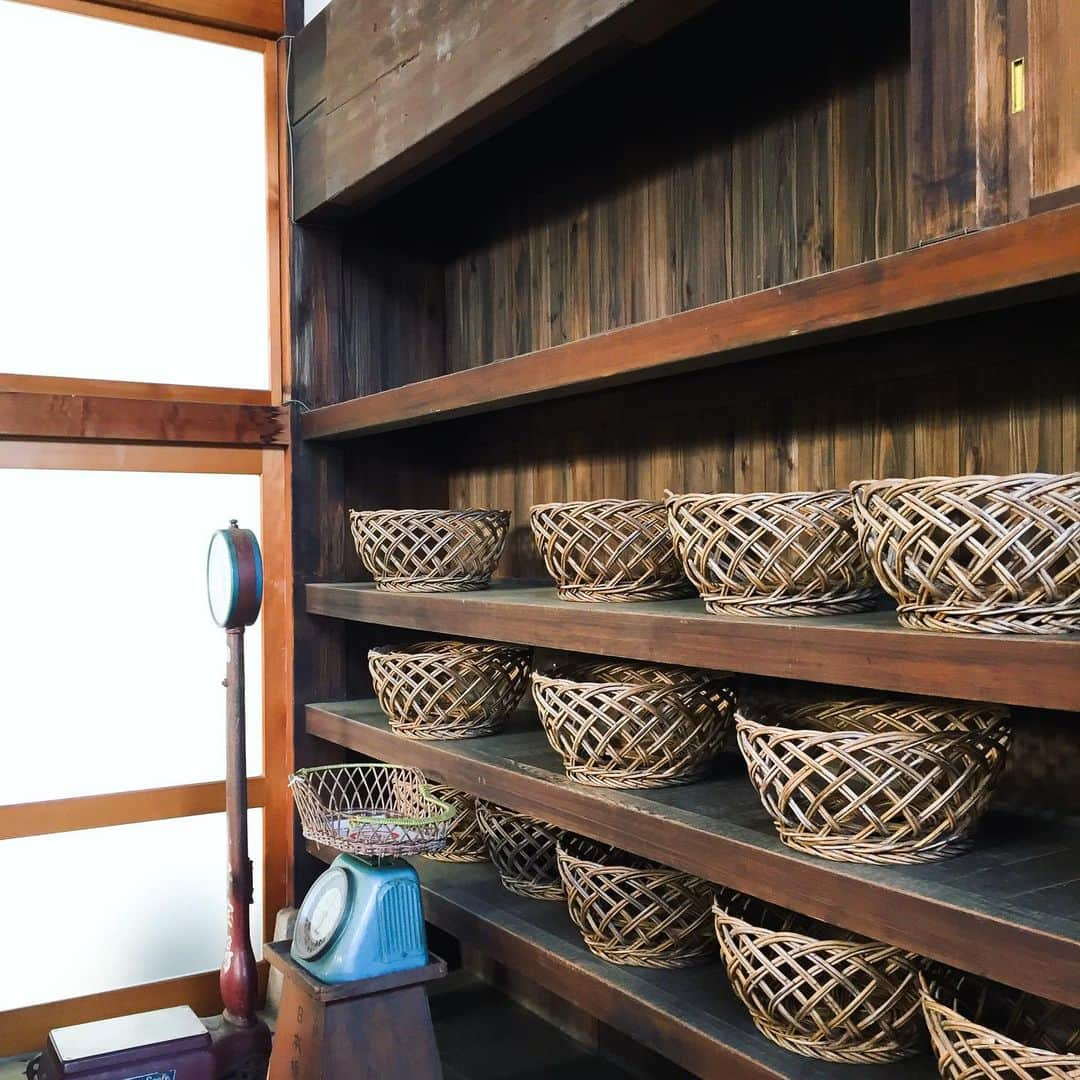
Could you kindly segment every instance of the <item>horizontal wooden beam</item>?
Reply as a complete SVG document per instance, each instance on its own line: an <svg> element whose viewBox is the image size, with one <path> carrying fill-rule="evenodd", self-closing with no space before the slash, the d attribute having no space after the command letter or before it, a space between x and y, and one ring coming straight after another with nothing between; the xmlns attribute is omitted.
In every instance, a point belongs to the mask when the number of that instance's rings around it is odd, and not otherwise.
<svg viewBox="0 0 1080 1080"><path fill-rule="evenodd" d="M629 604L570 604L557 598L554 588L504 580L485 592L404 595L378 591L368 584L307 584L307 612L371 623L601 655L680 664L773 677L1064 710L1080 710L1080 634L1048 637L953 634L901 628L891 610L844 616L777 618L729 617L707 614L699 599Z"/></svg>
<svg viewBox="0 0 1080 1080"><path fill-rule="evenodd" d="M274 39L284 32L284 3L280 0L97 0L23 0L48 8L196 38L240 48L258 50L264 47L267 39Z"/></svg>
<svg viewBox="0 0 1080 1080"><path fill-rule="evenodd" d="M370 201L463 150L498 127L544 101L614 51L647 41L708 6L710 0L453 0L402 5L392 0L336 0L295 37L289 107L293 125L293 209L296 219Z"/></svg>
<svg viewBox="0 0 1080 1080"><path fill-rule="evenodd" d="M1017 299L1080 289L1080 207L1073 207L800 281L530 353L314 410L304 415L300 430L306 439L344 438L441 421L542 400L795 350L830 341L992 308Z"/></svg>
<svg viewBox="0 0 1080 1080"><path fill-rule="evenodd" d="M283 447L289 442L289 419L287 407L189 401L169 401L47 393L0 391L0 439L49 439L233 447Z"/></svg>
<svg viewBox="0 0 1080 1080"><path fill-rule="evenodd" d="M713 778L680 788L629 792L593 787L568 780L535 715L520 715L502 733L472 740L436 741L410 739L393 733L374 701L359 701L307 706L308 734L382 761L418 767L433 779L703 878L886 942L1065 1003L1080 1006L1080 922L1069 900L1080 879L1080 831L1064 822L1039 822L1003 813L985 822L971 851L933 866L889 867L831 862L796 852L782 844L737 755L724 756Z"/></svg>
<svg viewBox="0 0 1080 1080"><path fill-rule="evenodd" d="M225 387L50 376L10 373L0 373L0 392L13 392L172 401L258 405L272 405L270 390L262 390Z"/></svg>
<svg viewBox="0 0 1080 1080"><path fill-rule="evenodd" d="M217 813L225 811L225 781L213 782L5 805L0 806L0 841L14 838ZM266 806L267 786L264 777L253 777L248 780L248 803L253 808Z"/></svg>

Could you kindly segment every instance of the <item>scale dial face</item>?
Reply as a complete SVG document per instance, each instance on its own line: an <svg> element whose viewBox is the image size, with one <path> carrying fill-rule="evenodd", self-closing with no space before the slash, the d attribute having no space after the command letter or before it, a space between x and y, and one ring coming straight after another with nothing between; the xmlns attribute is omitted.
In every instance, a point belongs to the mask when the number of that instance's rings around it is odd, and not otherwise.
<svg viewBox="0 0 1080 1080"><path fill-rule="evenodd" d="M313 885L305 898L298 914L294 934L293 949L300 958L307 960L313 959L326 949L345 920L348 904L349 883L347 874L340 868L332 868L320 876Z"/></svg>
<svg viewBox="0 0 1080 1080"><path fill-rule="evenodd" d="M212 617L219 626L229 630L251 625L257 618L261 604L263 584L263 571L261 553L254 532L237 527L234 520L228 529L219 530L213 534L208 551L206 571L207 594Z"/></svg>

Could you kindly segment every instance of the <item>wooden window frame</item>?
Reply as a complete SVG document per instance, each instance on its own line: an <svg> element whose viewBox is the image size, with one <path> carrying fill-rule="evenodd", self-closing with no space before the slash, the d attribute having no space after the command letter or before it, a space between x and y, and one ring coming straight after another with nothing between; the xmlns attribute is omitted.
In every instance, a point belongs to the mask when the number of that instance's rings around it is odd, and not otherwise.
<svg viewBox="0 0 1080 1080"><path fill-rule="evenodd" d="M261 537L265 562L265 595L263 604L263 770L248 780L249 805L263 812L263 940L271 940L276 912L288 899L289 866L292 855L292 813L286 783L293 764L291 496L288 409L281 404L289 379L287 279L288 207L282 204L283 177L287 175L287 147L281 122L284 92L285 43L151 13L157 4L138 4L142 11L75 0L17 0L79 15L85 15L260 52L264 56L269 280L269 390L0 373L0 468L223 473L261 476ZM224 812L224 780L0 806L0 840ZM0 1012L0 1057L41 1047L49 1029L61 1025L186 1002L203 1016L220 1011L217 970ZM252 407L278 416L278 429L268 438L252 434ZM71 414L101 415L103 401L112 426L72 428ZM22 417L14 407L5 421L3 398L31 408L24 411ZM188 415L200 418L190 440L181 421ZM65 398L54 419L45 399ZM203 0L181 0L187 11L198 11ZM240 9L238 0L229 0L215 10ZM27 429L25 411L41 418ZM163 414L163 402L177 412Z"/></svg>

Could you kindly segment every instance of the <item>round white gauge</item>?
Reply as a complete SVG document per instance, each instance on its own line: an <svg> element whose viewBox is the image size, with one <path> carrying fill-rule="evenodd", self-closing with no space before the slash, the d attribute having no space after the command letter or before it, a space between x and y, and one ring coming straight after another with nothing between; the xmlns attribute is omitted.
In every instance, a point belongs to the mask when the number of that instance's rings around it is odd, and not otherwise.
<svg viewBox="0 0 1080 1080"><path fill-rule="evenodd" d="M292 950L301 959L310 960L325 950L336 934L344 919L348 900L348 876L342 868L332 868L320 876L313 885L304 900L297 917Z"/></svg>
<svg viewBox="0 0 1080 1080"><path fill-rule="evenodd" d="M207 560L207 591L212 617L219 626L225 626L234 607L237 588L235 566L232 548L224 531L218 531L213 534L209 548Z"/></svg>

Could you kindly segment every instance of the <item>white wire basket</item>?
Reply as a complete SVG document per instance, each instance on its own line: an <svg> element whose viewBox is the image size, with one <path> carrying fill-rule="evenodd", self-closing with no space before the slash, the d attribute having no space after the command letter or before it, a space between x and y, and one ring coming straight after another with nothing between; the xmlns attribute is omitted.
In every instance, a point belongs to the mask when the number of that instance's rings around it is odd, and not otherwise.
<svg viewBox="0 0 1080 1080"><path fill-rule="evenodd" d="M399 857L437 852L447 845L450 825L457 811L452 805L434 795L423 774L416 768L370 763L314 767L298 770L289 781L306 840L364 858Z"/></svg>

